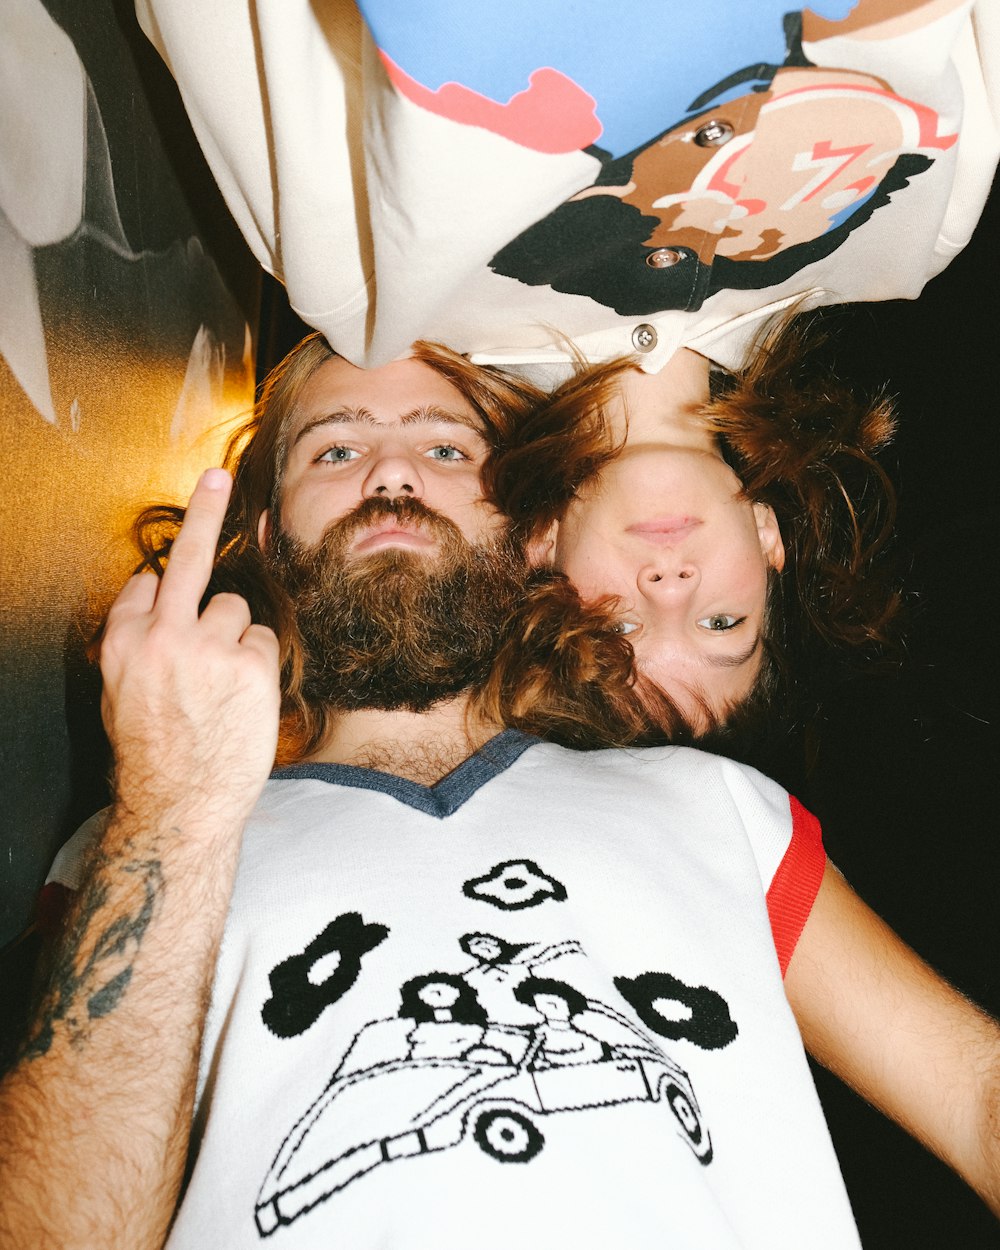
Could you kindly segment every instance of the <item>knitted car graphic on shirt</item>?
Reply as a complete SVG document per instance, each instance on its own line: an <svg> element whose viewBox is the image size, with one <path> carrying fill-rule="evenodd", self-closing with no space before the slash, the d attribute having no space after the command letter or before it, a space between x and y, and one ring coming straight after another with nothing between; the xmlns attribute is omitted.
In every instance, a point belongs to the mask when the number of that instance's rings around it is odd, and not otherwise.
<svg viewBox="0 0 1000 1250"><path fill-rule="evenodd" d="M713 1158L711 1140L688 1075L617 1011L585 997L565 982L532 977L517 988L518 998L531 1004L543 1023L531 1026L491 1022L471 1009L479 1005L461 978L439 973L413 979L403 990L426 1010L394 1019L375 1021L361 1028L333 1079L286 1136L264 1181L254 1211L262 1238L289 1224L377 1166L470 1143L501 1163L530 1164L546 1143L539 1121L554 1113L595 1109L631 1102L660 1103L699 1162L707 1166ZM610 1043L595 1034L610 1029L629 1040Z"/></svg>

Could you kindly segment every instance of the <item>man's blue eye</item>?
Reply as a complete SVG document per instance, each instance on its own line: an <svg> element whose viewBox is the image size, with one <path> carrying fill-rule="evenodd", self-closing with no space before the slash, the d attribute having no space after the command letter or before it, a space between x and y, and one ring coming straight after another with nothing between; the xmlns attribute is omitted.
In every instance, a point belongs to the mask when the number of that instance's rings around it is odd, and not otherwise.
<svg viewBox="0 0 1000 1250"><path fill-rule="evenodd" d="M431 458L443 461L462 460L466 458L463 452L451 445L439 445L430 449L427 455Z"/></svg>
<svg viewBox="0 0 1000 1250"><path fill-rule="evenodd" d="M338 463L348 462L356 458L359 453L354 449L341 446L336 446L328 449L318 457L318 461L324 461Z"/></svg>
<svg viewBox="0 0 1000 1250"><path fill-rule="evenodd" d="M700 627L717 632L729 630L742 623L747 618L743 617L738 618L729 614L719 613L696 621Z"/></svg>

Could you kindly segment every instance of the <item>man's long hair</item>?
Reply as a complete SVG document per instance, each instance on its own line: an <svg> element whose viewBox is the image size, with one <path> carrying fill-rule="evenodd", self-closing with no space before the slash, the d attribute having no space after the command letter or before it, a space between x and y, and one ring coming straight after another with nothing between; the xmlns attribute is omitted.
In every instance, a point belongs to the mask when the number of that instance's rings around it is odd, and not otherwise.
<svg viewBox="0 0 1000 1250"><path fill-rule="evenodd" d="M505 626L496 659L484 681L471 691L470 711L491 721L573 747L586 748L658 742L686 736L683 722L670 700L633 675L631 647L615 630L614 603L583 607L571 585L559 574L540 572L528 575L524 600ZM304 693L305 653L289 594L272 572L258 542L258 522L264 510L280 515L280 488L287 452L288 429L306 384L321 365L336 354L318 333L306 337L265 379L250 419L231 437L223 460L235 481L221 535L216 566L205 598L222 591L239 593L248 601L254 620L273 628L281 648L282 724L277 763L292 763L313 753L326 736L336 712ZM455 386L478 414L489 449L488 462L504 455L516 442L518 430L545 398L543 393L497 369L476 366L439 344L417 343L412 354ZM158 504L143 509L132 528L143 566L160 574L185 512L179 505ZM492 473L484 472L486 499L496 502L490 488Z"/></svg>

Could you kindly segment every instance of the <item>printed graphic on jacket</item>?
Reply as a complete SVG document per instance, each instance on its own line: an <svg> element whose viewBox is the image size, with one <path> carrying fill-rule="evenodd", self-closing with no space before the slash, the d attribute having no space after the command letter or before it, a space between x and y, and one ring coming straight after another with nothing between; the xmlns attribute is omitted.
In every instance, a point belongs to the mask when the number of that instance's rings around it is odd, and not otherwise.
<svg viewBox="0 0 1000 1250"><path fill-rule="evenodd" d="M889 23L879 5L859 13L853 0L830 0L793 13L773 0L722 2L706 32L703 5L672 5L668 28L642 38L650 17L645 5L632 23L618 5L578 14L578 27L518 1L474 15L448 0L421 7L419 24L382 0L362 4L395 89L422 108L466 125L483 128L542 154L586 150L601 163L595 181L513 239L489 262L492 271L523 283L587 297L625 317L697 308L722 289L760 289L782 283L810 264L825 259L958 140L930 107L895 92L891 82L872 74L813 65L803 51L803 42L843 34L884 42L886 64L893 64L892 35L911 35L943 12L920 15L918 0L900 0ZM449 22L464 31L459 44L435 37ZM631 67L627 84L619 80L622 65ZM670 73L662 73L665 37ZM463 49L464 62L455 64L455 47Z"/></svg>
<svg viewBox="0 0 1000 1250"><path fill-rule="evenodd" d="M280 1146L254 1205L258 1232L264 1238L301 1217L380 1165L405 1165L409 1158L454 1148L479 1149L499 1163L528 1165L545 1148L545 1117L568 1112L593 1112L622 1103L650 1103L652 1113L665 1115L701 1164L710 1165L714 1153L711 1138L689 1076L644 1032L611 1005L586 996L567 979L584 954L579 942L513 943L491 933L477 932L462 936L459 948L472 962L460 973L433 971L410 978L401 987L398 1015L366 1023L357 1033L320 1096L297 1119ZM694 1023L707 1002L713 1023L698 1045L725 1046L738 1031L721 996L705 987L691 988L665 973L648 973L634 979L618 978L616 984L656 1031L664 1035L698 1037L656 1016L656 998L680 1000ZM557 962L561 976L546 975Z"/></svg>

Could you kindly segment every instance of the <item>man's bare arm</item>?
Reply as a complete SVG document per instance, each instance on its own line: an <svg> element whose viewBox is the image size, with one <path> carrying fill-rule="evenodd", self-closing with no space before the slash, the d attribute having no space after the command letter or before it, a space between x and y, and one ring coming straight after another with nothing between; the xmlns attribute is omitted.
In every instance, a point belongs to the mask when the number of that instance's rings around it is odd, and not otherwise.
<svg viewBox="0 0 1000 1250"><path fill-rule="evenodd" d="M248 607L238 596L219 595L198 615L229 493L228 477L216 469L198 484L163 580L146 573L130 580L111 611L101 651L105 720L116 757L116 802L55 951L50 980L18 1063L0 1084L0 1247L142 1249L163 1245L183 1177L202 1025L244 825L274 760L278 712L277 642L270 631L251 624Z"/></svg>
<svg viewBox="0 0 1000 1250"><path fill-rule="evenodd" d="M1000 1218L1000 1026L931 970L850 888L833 866L827 865L821 889L787 971L786 989L806 1045L812 1055L956 1170Z"/></svg>

